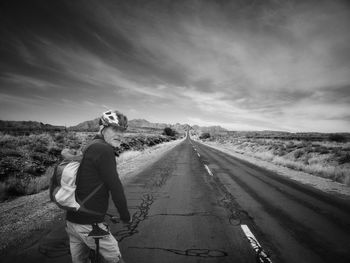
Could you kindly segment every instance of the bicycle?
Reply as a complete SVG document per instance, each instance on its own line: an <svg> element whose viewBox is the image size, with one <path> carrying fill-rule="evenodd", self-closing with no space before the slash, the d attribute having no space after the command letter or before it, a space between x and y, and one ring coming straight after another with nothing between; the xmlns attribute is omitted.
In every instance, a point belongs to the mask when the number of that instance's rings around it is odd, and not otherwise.
<svg viewBox="0 0 350 263"><path fill-rule="evenodd" d="M92 229L88 235L88 237L92 237L95 241L96 248L95 250L91 249L90 252L90 259L91 263L98 263L100 262L99 245L99 240L103 238L110 235L110 233L109 232L102 229L98 226L98 223L93 223L92 225ZM117 217L111 214L107 213L106 215L110 217L110 221L115 224L118 223L120 223L120 218Z"/></svg>

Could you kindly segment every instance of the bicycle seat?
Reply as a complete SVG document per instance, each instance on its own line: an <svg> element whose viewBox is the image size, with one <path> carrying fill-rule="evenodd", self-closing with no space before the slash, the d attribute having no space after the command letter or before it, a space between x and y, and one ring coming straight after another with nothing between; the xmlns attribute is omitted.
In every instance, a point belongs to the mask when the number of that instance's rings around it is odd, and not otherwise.
<svg viewBox="0 0 350 263"><path fill-rule="evenodd" d="M99 225L95 223L93 224L92 225L92 230L88 235L89 237L98 238L102 238L109 235L109 232L102 229L98 226Z"/></svg>

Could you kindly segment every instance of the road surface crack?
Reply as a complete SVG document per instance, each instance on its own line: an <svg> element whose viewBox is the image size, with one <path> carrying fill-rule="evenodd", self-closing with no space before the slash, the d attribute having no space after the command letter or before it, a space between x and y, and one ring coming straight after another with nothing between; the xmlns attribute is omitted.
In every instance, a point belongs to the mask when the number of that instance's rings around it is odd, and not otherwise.
<svg viewBox="0 0 350 263"><path fill-rule="evenodd" d="M131 248L138 249L157 250L161 250L179 255L196 257L211 258L225 257L228 256L227 252L221 250L201 249L190 249L182 250L169 248L149 247L128 247Z"/></svg>
<svg viewBox="0 0 350 263"><path fill-rule="evenodd" d="M189 216L211 216L218 217L217 215L207 212L193 212L189 213L162 213L150 215L147 217L164 216L181 216L185 217Z"/></svg>
<svg viewBox="0 0 350 263"><path fill-rule="evenodd" d="M129 237L137 233L138 233L137 226L138 228L139 223L146 219L148 214L150 207L154 201L154 198L152 194L144 194L142 200L141 204L137 207L139 209L132 216L132 223L126 226L125 227L125 228L120 230L115 233L114 234L117 240L120 242L125 238Z"/></svg>

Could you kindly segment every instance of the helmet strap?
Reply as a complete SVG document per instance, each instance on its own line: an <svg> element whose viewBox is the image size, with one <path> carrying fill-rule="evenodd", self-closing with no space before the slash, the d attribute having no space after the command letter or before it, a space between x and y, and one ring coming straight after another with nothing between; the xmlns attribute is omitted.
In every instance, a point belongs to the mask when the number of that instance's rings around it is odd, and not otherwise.
<svg viewBox="0 0 350 263"><path fill-rule="evenodd" d="M100 124L99 133L104 139L103 131L106 127L107 126L101 125Z"/></svg>

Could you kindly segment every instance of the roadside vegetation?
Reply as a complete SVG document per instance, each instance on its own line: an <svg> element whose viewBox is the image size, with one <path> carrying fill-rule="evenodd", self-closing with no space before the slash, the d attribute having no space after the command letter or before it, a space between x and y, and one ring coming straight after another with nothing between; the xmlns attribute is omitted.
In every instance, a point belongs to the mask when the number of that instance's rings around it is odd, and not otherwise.
<svg viewBox="0 0 350 263"><path fill-rule="evenodd" d="M165 127L167 128L164 128L163 132L163 136L164 135L172 137L176 136L177 132L169 127Z"/></svg>
<svg viewBox="0 0 350 263"><path fill-rule="evenodd" d="M198 137L201 139L207 139L211 137L210 134L211 133L205 132L203 133Z"/></svg>
<svg viewBox="0 0 350 263"><path fill-rule="evenodd" d="M296 170L306 172L318 176L330 179L350 186L350 143L345 135L337 134L331 134L327 136L323 136L322 140L318 140L311 134L309 138L304 133L301 137L293 136L274 138L257 134L256 136L224 135L213 135L204 140L210 143L214 143L225 146L225 148L246 155Z"/></svg>
<svg viewBox="0 0 350 263"><path fill-rule="evenodd" d="M81 149L89 141L93 138L96 133L92 132L73 132L59 131L61 132L41 133L37 134L25 133L21 133L21 135L6 134L0 132L0 201L19 196L37 193L48 188L50 178L54 164L60 161L62 148ZM125 134L125 140L121 147L116 150L117 154L129 150L140 151L146 148L165 142L176 139L176 137L171 137L154 133L150 134L144 133L129 133Z"/></svg>

